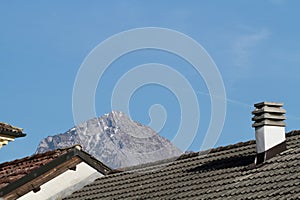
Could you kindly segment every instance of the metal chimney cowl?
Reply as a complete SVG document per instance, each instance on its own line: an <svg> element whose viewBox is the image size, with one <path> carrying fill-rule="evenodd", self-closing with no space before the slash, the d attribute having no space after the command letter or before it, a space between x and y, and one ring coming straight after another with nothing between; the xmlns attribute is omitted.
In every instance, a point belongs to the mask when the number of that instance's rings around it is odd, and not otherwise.
<svg viewBox="0 0 300 200"><path fill-rule="evenodd" d="M255 116L251 119L255 122L251 125L255 128L256 144L257 155L255 161L256 164L259 164L273 157L277 154L285 150L286 150L285 125L286 127L284 120L287 118L283 115L287 112L282 108L283 103L268 102L262 102L254 105L256 109L251 113Z"/></svg>

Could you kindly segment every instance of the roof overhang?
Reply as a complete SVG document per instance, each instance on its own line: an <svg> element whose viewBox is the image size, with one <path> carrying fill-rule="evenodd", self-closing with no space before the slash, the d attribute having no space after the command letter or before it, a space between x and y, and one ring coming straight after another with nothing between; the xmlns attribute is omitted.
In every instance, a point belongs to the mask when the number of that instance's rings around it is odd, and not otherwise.
<svg viewBox="0 0 300 200"><path fill-rule="evenodd" d="M75 146L71 150L57 158L42 166L32 171L28 174L14 182L1 189L0 190L0 197L7 199L15 199L20 197L31 191L39 191L40 187L45 183L65 172L69 170L76 170L76 166L81 163L84 162L90 166L95 169L100 173L104 175L108 174L111 170L111 169L85 152Z"/></svg>

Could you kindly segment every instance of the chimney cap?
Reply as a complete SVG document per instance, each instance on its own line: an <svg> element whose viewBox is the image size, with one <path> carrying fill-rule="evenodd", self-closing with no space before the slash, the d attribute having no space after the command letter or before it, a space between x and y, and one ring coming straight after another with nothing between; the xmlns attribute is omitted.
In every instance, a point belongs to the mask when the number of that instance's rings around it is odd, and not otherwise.
<svg viewBox="0 0 300 200"><path fill-rule="evenodd" d="M281 107L285 104L281 102L277 103L279 102L269 102L263 101L265 102L262 102L254 104L254 106L258 108L259 107L267 106L276 107Z"/></svg>
<svg viewBox="0 0 300 200"><path fill-rule="evenodd" d="M285 127L286 125L286 123L282 121L277 121L266 119L265 120L253 123L252 127L256 127L254 128L265 126L274 126Z"/></svg>
<svg viewBox="0 0 300 200"><path fill-rule="evenodd" d="M264 113L268 113L281 114L286 114L286 110L281 107L272 107L264 106L266 107L257 108L251 113L255 115L260 115Z"/></svg>
<svg viewBox="0 0 300 200"><path fill-rule="evenodd" d="M260 115L255 115L252 119L252 121L261 121L265 119L277 120L282 121L282 120L286 120L286 117L284 115L280 114L264 113Z"/></svg>
<svg viewBox="0 0 300 200"><path fill-rule="evenodd" d="M283 121L287 118L283 115L286 114L286 110L282 108L283 104L284 103L268 102L260 102L262 103L258 103L254 104L255 108L253 112L251 113L255 116L252 119L254 122L252 126L253 127L257 128L265 126L274 126L285 127L286 125Z"/></svg>

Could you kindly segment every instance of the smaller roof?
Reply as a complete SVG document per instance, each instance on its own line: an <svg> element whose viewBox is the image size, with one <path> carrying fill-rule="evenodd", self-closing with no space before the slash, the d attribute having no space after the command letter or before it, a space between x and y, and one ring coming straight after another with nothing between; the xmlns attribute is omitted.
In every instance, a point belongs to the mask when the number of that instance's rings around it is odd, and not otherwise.
<svg viewBox="0 0 300 200"><path fill-rule="evenodd" d="M19 137L23 137L27 135L24 132L23 134L23 129L21 128L16 127L6 123L0 122L0 134L10 136L15 138Z"/></svg>
<svg viewBox="0 0 300 200"><path fill-rule="evenodd" d="M50 180L54 178L60 174L70 169L75 168L77 164L81 163L83 161L95 169L99 172L104 175L109 173L111 169L87 153L83 151L80 145L76 145L71 147L63 149L59 149L19 159L13 161L0 164L0 197L10 197L17 198L31 191L38 190L41 185Z"/></svg>

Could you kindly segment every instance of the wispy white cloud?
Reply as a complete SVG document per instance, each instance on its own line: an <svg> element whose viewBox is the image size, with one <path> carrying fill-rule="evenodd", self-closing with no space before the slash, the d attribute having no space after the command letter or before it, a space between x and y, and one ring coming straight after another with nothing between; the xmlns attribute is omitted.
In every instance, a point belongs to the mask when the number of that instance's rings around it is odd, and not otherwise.
<svg viewBox="0 0 300 200"><path fill-rule="evenodd" d="M250 59L251 55L255 50L255 49L261 42L269 37L270 33L271 32L267 29L264 28L259 30L254 31L252 30L248 30L248 33L244 34L240 36L234 41L233 46L234 60L234 64L240 69L246 69L250 63Z"/></svg>

